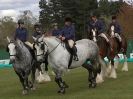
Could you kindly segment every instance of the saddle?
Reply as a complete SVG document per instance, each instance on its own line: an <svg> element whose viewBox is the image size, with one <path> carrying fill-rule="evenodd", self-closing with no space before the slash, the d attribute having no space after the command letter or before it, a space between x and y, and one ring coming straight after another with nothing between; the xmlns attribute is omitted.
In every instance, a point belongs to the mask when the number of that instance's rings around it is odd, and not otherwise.
<svg viewBox="0 0 133 99"><path fill-rule="evenodd" d="M65 47L69 53L70 54L70 58L68 66L68 68L71 66L73 58L76 57L78 56L74 54L78 53L77 52L77 48L76 45L75 47L76 43L74 44L73 48L70 48L69 43L68 45L68 41L63 42L65 43ZM74 53L74 51L75 51L75 52Z"/></svg>

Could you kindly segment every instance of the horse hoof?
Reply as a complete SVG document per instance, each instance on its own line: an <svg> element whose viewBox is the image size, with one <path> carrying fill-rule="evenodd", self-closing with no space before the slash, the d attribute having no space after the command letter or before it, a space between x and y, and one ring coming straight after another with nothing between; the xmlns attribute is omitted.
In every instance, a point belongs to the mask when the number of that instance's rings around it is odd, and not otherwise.
<svg viewBox="0 0 133 99"><path fill-rule="evenodd" d="M34 91L37 89L34 87L32 87L31 90Z"/></svg>
<svg viewBox="0 0 133 99"><path fill-rule="evenodd" d="M89 84L89 88L95 88L96 86L96 84L92 83L93 84Z"/></svg>
<svg viewBox="0 0 133 99"><path fill-rule="evenodd" d="M96 84L94 83L92 83L92 88L95 88L96 86Z"/></svg>
<svg viewBox="0 0 133 99"><path fill-rule="evenodd" d="M63 88L64 89L60 89L58 92L58 93L65 94L65 89Z"/></svg>
<svg viewBox="0 0 133 99"><path fill-rule="evenodd" d="M22 93L22 95L27 95L28 94L28 90L23 90Z"/></svg>

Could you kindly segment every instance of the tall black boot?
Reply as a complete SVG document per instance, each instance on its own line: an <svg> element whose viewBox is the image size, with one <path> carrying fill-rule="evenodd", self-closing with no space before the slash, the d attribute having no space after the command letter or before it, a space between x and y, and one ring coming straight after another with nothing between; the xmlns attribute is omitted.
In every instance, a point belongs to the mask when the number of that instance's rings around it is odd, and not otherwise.
<svg viewBox="0 0 133 99"><path fill-rule="evenodd" d="M72 50L74 58L75 61L79 61L77 54L77 50L74 46L72 49Z"/></svg>

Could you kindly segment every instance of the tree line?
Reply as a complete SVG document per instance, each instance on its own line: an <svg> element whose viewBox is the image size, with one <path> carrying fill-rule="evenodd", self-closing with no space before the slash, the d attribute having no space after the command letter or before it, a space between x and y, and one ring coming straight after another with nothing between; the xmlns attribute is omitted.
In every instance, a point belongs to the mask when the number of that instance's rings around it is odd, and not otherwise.
<svg viewBox="0 0 133 99"><path fill-rule="evenodd" d="M101 1L93 0L40 0L39 5L40 9L41 9L40 13L39 20L43 27L43 28L48 29L50 29L52 24L53 23L55 22L59 24L59 26L63 26L64 18L66 17L70 17L72 18L76 28L77 32L76 31L77 37L77 39L79 39L87 37L87 22L89 21L89 17L93 12L97 13L97 16L101 17L103 19L108 22L110 16L115 15L119 12L121 4L123 3L123 0L116 1L110 0L99 0Z"/></svg>

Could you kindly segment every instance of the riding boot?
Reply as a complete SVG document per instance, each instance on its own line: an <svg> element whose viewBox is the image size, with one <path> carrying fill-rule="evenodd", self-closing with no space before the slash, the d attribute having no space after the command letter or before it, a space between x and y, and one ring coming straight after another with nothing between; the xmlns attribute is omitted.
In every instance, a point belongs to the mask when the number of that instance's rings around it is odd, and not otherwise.
<svg viewBox="0 0 133 99"><path fill-rule="evenodd" d="M77 54L77 50L74 46L72 49L72 50L74 58L75 61L79 61Z"/></svg>

